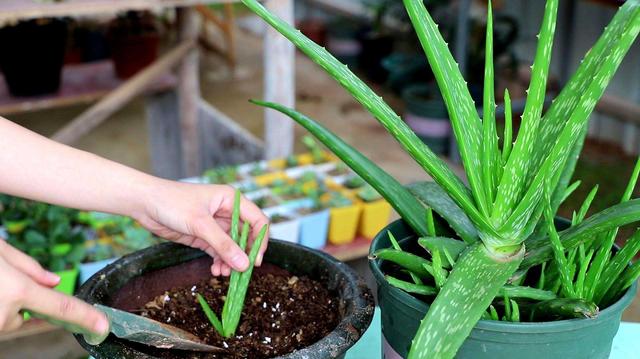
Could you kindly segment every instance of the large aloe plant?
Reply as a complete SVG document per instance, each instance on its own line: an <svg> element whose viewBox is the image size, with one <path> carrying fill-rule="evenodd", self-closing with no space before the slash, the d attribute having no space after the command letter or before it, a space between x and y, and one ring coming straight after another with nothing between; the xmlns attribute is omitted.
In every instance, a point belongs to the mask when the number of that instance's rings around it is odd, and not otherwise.
<svg viewBox="0 0 640 359"><path fill-rule="evenodd" d="M446 103L468 182L468 187L418 138L391 108L362 81L323 48L314 43L288 24L270 13L255 0L243 0L244 4L292 42L337 81L376 118L438 185L438 189L428 186L407 189L365 157L317 122L293 110L274 103L253 102L285 113L306 128L387 199L420 236L433 235L424 204L439 213L468 245L456 260L447 278L427 263L438 284L438 293L420 326L408 358L452 358L471 330L497 295L505 292L504 284L531 266L542 263L567 250L573 250L603 232L614 232L618 226L640 220L640 200L629 200L580 222L560 234L548 229L549 213L554 214L563 199L576 187L569 184L583 141L589 116L640 31L640 0L627 0L597 42L585 57L576 72L546 112L543 108L558 10L558 0L547 0L521 126L515 142L511 141L511 112L508 93L505 93L507 127L500 147L496 130L492 34L492 11L489 3L486 49L485 85L481 119L455 61L422 0L403 0L405 6L429 62ZM442 266L442 261L434 256L432 265ZM619 264L608 271L619 273ZM626 273L626 283L634 273ZM603 254L603 264L609 256Z"/></svg>

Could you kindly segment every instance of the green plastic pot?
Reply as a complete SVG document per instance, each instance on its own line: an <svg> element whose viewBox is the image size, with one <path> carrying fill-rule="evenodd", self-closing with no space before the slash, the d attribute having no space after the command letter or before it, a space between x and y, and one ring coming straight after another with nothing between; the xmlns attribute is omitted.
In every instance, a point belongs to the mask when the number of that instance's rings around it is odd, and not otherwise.
<svg viewBox="0 0 640 359"><path fill-rule="evenodd" d="M77 281L79 274L79 268L74 268L72 269L56 272L55 273L61 278L60 282L54 289L65 294L73 295L75 290Z"/></svg>
<svg viewBox="0 0 640 359"><path fill-rule="evenodd" d="M439 92L437 85L433 84L418 84L409 86L402 92L402 98L405 104L405 111L404 120L423 142L429 146L432 151L438 154L447 154L449 147L449 140L451 133L451 126L445 104Z"/></svg>
<svg viewBox="0 0 640 359"><path fill-rule="evenodd" d="M212 261L203 251L172 243L164 243L125 256L98 272L82 285L77 294L78 297L90 303L100 303L124 310L136 310L155 297L172 288L189 286L203 278L211 277L210 268ZM314 344L278 358L287 359L310 359L343 358L346 351L357 342L370 324L374 313L374 304L371 292L362 279L347 265L322 252L294 244L271 239L269 246L264 258L266 263L271 263L287 270L292 274L308 276L321 282L331 290L337 293L341 302L341 321L333 331ZM202 358L195 352L179 352L153 348L119 339L111 335L101 344L96 346L88 345L80 335L75 335L78 342L96 359L110 359L123 358L130 359L163 358L170 354L180 355L186 358Z"/></svg>
<svg viewBox="0 0 640 359"><path fill-rule="evenodd" d="M551 358L574 359L604 359L609 357L613 339L618 329L624 309L628 307L636 293L637 286L635 283L620 300L603 310L596 319L580 319L535 323L515 323L480 320L460 349L456 358L467 359L543 359ZM405 358L421 321L429 307L426 303L401 290L389 285L384 278L380 260L370 260L370 267L378 286L378 303L381 309L383 346L386 359ZM411 251L418 248L409 248L415 240L415 235L411 228L402 221L398 220L390 224L375 237L370 248L370 253L382 248L387 248L391 246L387 233L391 232L403 247Z"/></svg>

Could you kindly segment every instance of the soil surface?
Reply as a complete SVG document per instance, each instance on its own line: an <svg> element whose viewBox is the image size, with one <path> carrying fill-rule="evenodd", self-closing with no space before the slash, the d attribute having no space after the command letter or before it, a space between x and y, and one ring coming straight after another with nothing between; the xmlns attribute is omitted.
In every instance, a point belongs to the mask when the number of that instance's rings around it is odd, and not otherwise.
<svg viewBox="0 0 640 359"><path fill-rule="evenodd" d="M159 350L152 354L164 358L269 358L286 354L313 344L331 332L338 325L340 318L338 297L329 291L318 282L305 277L294 276L285 270L271 265L266 264L256 269L250 283L239 326L235 336L231 338L220 337L207 319L196 299L196 293L203 295L216 314L221 314L228 285L228 277L222 277L206 279L187 287L173 289L159 296L141 308L141 315L172 325L192 333L209 344L228 349L227 354L196 354L189 352Z"/></svg>

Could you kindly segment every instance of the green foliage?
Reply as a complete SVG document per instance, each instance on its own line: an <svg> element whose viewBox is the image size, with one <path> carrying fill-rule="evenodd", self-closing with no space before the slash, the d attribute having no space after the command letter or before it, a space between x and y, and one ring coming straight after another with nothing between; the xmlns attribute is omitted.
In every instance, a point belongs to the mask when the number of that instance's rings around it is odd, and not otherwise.
<svg viewBox="0 0 640 359"><path fill-rule="evenodd" d="M208 183L215 184L227 184L235 182L239 180L238 172L236 166L226 166L208 170L203 173L203 177L207 180Z"/></svg>
<svg viewBox="0 0 640 359"><path fill-rule="evenodd" d="M5 195L0 195L1 208L0 213L0 222L5 228L8 235L8 243L34 258L44 267L52 271L60 271L76 267L84 258L86 253L84 244L86 236L77 219L79 212L75 210L22 199Z"/></svg>

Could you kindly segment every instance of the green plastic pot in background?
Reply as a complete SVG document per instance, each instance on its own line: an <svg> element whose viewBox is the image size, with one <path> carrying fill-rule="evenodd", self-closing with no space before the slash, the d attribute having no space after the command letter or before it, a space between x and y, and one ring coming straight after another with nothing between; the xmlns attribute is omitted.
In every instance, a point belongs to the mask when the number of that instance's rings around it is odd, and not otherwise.
<svg viewBox="0 0 640 359"><path fill-rule="evenodd" d="M358 66L358 59L362 50L362 46L359 40L360 34L362 31L362 26L351 19L346 19L338 18L330 23L328 26L327 41L327 50L343 63L347 65L352 69Z"/></svg>
<svg viewBox="0 0 640 359"><path fill-rule="evenodd" d="M451 126L445 104L439 92L437 85L433 84L420 84L410 86L405 89L402 94L402 98L406 105L404 120L419 137L437 154L447 155L449 147L449 141L451 133Z"/></svg>
<svg viewBox="0 0 640 359"><path fill-rule="evenodd" d="M609 357L613 339L618 329L624 309L628 307L635 295L638 286L634 284L621 299L614 304L602 310L596 319L581 319L536 323L517 323L480 320L456 355L457 359L538 359L545 358L580 359L604 359ZM428 304L407 293L388 284L380 267L381 260L370 260L370 267L378 286L378 303L381 309L382 321L382 336L385 359L405 358L421 321L428 309ZM381 248L391 247L387 232L391 232L404 248L412 243L415 236L411 228L399 219L385 228L374 239L370 249L370 254Z"/></svg>
<svg viewBox="0 0 640 359"><path fill-rule="evenodd" d="M408 87L420 83L426 83L434 80L433 74L423 53L406 53L396 52L384 58L381 63L383 68L389 73L387 80L387 84L393 92L399 95Z"/></svg>

